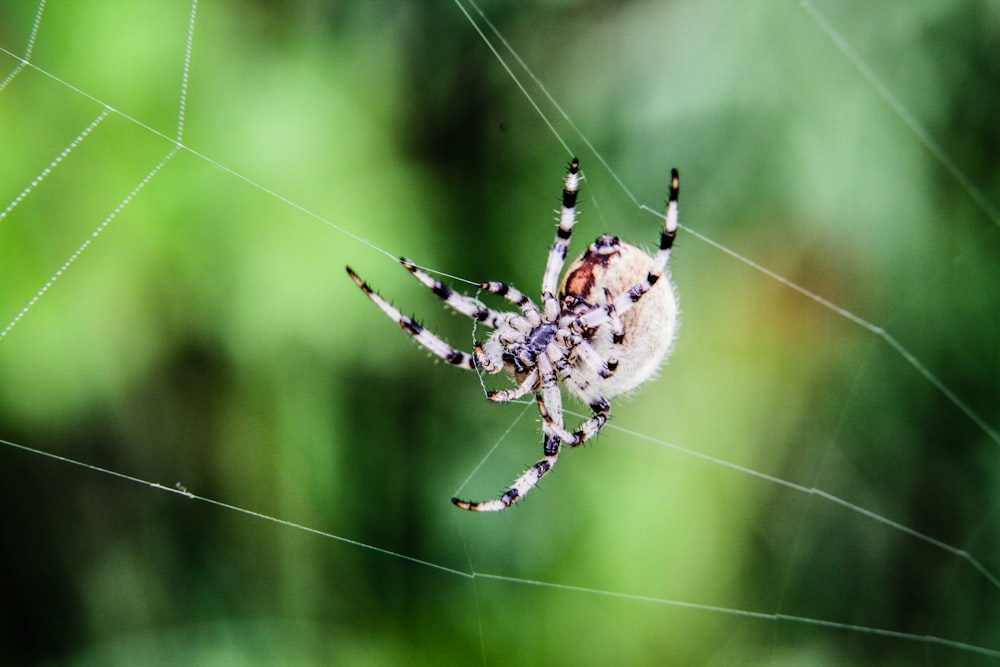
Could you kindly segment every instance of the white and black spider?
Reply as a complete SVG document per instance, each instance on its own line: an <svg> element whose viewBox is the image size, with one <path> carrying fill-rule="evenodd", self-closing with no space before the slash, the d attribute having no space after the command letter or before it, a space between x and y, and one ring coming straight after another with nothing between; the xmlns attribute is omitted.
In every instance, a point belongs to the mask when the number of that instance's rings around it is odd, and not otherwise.
<svg viewBox="0 0 1000 667"><path fill-rule="evenodd" d="M543 276L540 307L518 290L502 282L482 282L479 289L504 297L518 307L518 312L495 311L472 297L462 295L425 273L404 257L398 260L420 281L455 310L493 329L487 341L475 344L472 354L456 349L390 304L347 267L348 274L370 299L427 350L456 367L492 373L505 371L518 386L510 389L486 392L489 400L504 403L534 392L542 422L544 457L522 474L498 499L475 503L451 498L457 507L476 511L499 511L523 497L556 463L562 443L577 446L591 438L606 424L610 409L609 399L633 389L653 376L669 352L676 331L677 309L673 289L664 274L677 228L679 181L677 169L672 170L665 219L657 252L652 255L613 236L601 235L571 265L558 283L576 218L576 201L580 179L578 159L573 158L565 178L559 224ZM572 433L564 427L560 381L593 410L593 416Z"/></svg>

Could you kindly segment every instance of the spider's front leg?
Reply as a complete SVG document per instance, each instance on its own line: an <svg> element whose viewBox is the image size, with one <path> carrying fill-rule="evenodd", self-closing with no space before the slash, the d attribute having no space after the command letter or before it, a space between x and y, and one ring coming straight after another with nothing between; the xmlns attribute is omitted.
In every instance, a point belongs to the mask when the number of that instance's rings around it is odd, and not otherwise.
<svg viewBox="0 0 1000 667"><path fill-rule="evenodd" d="M502 297L514 304L518 306L523 315L529 318L533 326L537 326L540 321L540 310L530 298L512 286L502 282L496 281L489 281L480 283L479 288L488 292Z"/></svg>
<svg viewBox="0 0 1000 667"><path fill-rule="evenodd" d="M556 296L559 277L566 258L573 227L576 221L576 204L580 179L578 158L574 157L569 166L562 193L562 204L556 237L550 250L542 283L542 304L546 318L551 321L558 319L560 308L559 300Z"/></svg>
<svg viewBox="0 0 1000 667"><path fill-rule="evenodd" d="M411 261L402 257L398 261L415 277L454 310L488 326L495 329L503 319L502 314L487 307L474 298L460 294L445 284L433 278L418 267Z"/></svg>
<svg viewBox="0 0 1000 667"><path fill-rule="evenodd" d="M475 370L481 367L480 360L476 357L460 350L456 350L438 336L426 329L412 318L404 315L397 309L378 294L349 267L346 267L347 272L356 285L388 316L399 324L401 328L414 338L419 344L432 353L452 365L469 370Z"/></svg>
<svg viewBox="0 0 1000 667"><path fill-rule="evenodd" d="M614 318L619 318L633 308L653 287L662 277L668 263L678 227L679 211L679 174L677 169L672 169L664 225L660 234L659 248L644 279L616 296L605 309L595 309L579 318L579 327L594 328L611 319L614 325Z"/></svg>

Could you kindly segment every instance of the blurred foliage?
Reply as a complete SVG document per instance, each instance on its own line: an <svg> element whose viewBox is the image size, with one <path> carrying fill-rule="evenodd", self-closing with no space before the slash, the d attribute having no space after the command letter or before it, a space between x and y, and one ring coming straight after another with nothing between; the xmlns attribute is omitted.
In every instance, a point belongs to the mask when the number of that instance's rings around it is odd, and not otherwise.
<svg viewBox="0 0 1000 667"><path fill-rule="evenodd" d="M0 5L0 328L16 320L0 339L0 439L109 470L117 477L8 446L0 447L0 498L9 509L0 590L0 664L533 664L995 664L988 656L926 642L788 621L785 616L948 639L1000 652L1000 591L956 550L1000 574L1000 344L1000 177L996 156L1000 135L1000 2L591 2L483 3L484 11L572 119L571 123L526 79L554 135L453 3L198 2L185 95L181 94L190 10L183 2L47 2L27 66L18 70L39 6L24 2ZM537 292L568 149L580 155L586 175L574 248L605 231L654 247L658 222L637 204L660 208L670 166L682 169L681 230L671 266L684 311L673 359L655 382L614 405L613 423L591 446L566 452L554 473L518 507L495 517L458 512L449 496L490 497L539 455L537 417L530 406L487 404L477 377L434 363L361 295L342 270L348 263L399 305L458 346L469 347L476 333L390 259L399 254L463 280L500 279ZM715 242L837 305L838 313L715 246ZM96 126L40 182L21 194L92 122ZM187 499L119 476L182 488L214 502ZM966 415L926 374L939 378L994 434ZM616 171L609 174L573 123ZM824 493L885 518L880 523ZM684 604L752 612L740 616ZM950 545L939 549L910 530Z"/></svg>

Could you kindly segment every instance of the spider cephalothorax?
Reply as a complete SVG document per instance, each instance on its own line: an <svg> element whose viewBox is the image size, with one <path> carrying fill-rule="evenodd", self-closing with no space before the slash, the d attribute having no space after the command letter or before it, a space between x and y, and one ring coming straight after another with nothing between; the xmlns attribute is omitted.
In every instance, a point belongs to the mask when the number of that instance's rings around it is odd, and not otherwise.
<svg viewBox="0 0 1000 667"><path fill-rule="evenodd" d="M533 393L542 419L544 457L517 478L500 498L486 502L451 501L465 509L483 511L504 510L530 490L555 465L562 442L576 447L596 434L606 424L610 409L609 399L635 388L653 376L668 353L675 333L677 308L673 290L664 273L677 228L679 180L677 170L672 170L666 215L657 253L652 255L613 236L601 235L569 266L560 284L559 275L565 261L576 215L576 199L580 180L579 163L574 157L566 176L557 234L549 255L542 283L541 307L510 285L499 282L481 282L480 289L503 297L518 307L518 311L494 311L472 297L460 295L401 257L400 262L419 280L454 309L494 329L486 341L474 347L472 354L457 350L385 301L348 267L349 276L387 314L425 348L454 366L491 373L505 372L517 386L503 390L486 392L489 400L503 403ZM594 414L571 433L564 427L560 383L589 406Z"/></svg>

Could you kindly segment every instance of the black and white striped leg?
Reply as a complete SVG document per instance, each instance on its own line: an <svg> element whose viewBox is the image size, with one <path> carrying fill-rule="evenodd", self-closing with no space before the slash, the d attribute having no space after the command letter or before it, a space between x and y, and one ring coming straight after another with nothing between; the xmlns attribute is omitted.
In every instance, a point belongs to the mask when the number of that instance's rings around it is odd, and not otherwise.
<svg viewBox="0 0 1000 667"><path fill-rule="evenodd" d="M524 315L541 312L537 305L527 296L512 286L502 282L496 281L482 282L479 286L483 290L501 296L517 306Z"/></svg>
<svg viewBox="0 0 1000 667"><path fill-rule="evenodd" d="M623 343L625 335L625 330L624 325L618 314L614 304L614 300L609 289L605 287L604 291L607 307L608 319L611 331L613 348L611 356L607 359L603 368L599 370L601 377L607 378L611 376L617 369L619 362L617 356L614 352Z"/></svg>
<svg viewBox="0 0 1000 667"><path fill-rule="evenodd" d="M668 262L677 231L679 213L678 209L679 187L679 174L677 169L672 169L669 194L664 222L664 227L661 231L659 249L654 257L653 262L645 281L636 285L617 297L614 306L619 316L623 314L633 306L662 276Z"/></svg>
<svg viewBox="0 0 1000 667"><path fill-rule="evenodd" d="M493 402L507 402L515 400L531 392L538 381L538 368L528 374L524 381L517 387L510 389L492 391L487 391L487 399Z"/></svg>
<svg viewBox="0 0 1000 667"><path fill-rule="evenodd" d="M574 447L588 440L599 432L607 422L610 411L610 404L596 388L586 381L578 381L568 377L564 380L573 386L581 397L585 397L591 410L596 414L581 425L576 432L571 433L565 428L562 415L561 396L557 385L552 386L551 391L546 391L549 387L543 387L542 394L535 394L543 424L543 431L556 436L562 441Z"/></svg>
<svg viewBox="0 0 1000 667"><path fill-rule="evenodd" d="M585 315L577 318L566 318L564 326L570 329L596 328L607 323L610 329L612 346L608 359L603 359L591 345L584 340L575 346L577 356L602 378L609 379L616 371L620 362L615 352L624 341L625 333L624 325L616 310L615 301L608 288L604 288L605 305L596 307Z"/></svg>
<svg viewBox="0 0 1000 667"><path fill-rule="evenodd" d="M548 402L545 395L540 393L535 395L539 411L543 424L543 430L551 433L559 438L562 442L574 443L574 436L567 431L562 424L561 405L561 397L556 399L548 398Z"/></svg>
<svg viewBox="0 0 1000 667"><path fill-rule="evenodd" d="M553 468L558 458L561 442L559 436L545 435L543 447L545 454L543 458L534 464L511 484L509 488L498 498L493 500L477 502L467 501L452 497L452 502L460 508L472 511L500 511L509 507L535 487L541 478Z"/></svg>
<svg viewBox="0 0 1000 667"><path fill-rule="evenodd" d="M606 425L609 415L610 407L605 403L603 408L592 405L591 408L596 412L595 416L584 422L574 434L574 441L569 444L574 447L582 444L598 433Z"/></svg>
<svg viewBox="0 0 1000 667"><path fill-rule="evenodd" d="M610 412L610 403L593 385L583 380L575 379L572 375L564 380L574 386L578 395L584 398L595 415L581 424L577 431L573 433L569 444L574 447L584 443L599 432L606 425Z"/></svg>
<svg viewBox="0 0 1000 667"><path fill-rule="evenodd" d="M652 264L644 281L638 283L616 297L610 309L597 309L581 317L580 322L584 327L594 328L608 320L608 313L613 311L619 318L634 306L661 278L668 262L678 227L679 172L672 168L669 194L663 228L660 235L659 250L653 258Z"/></svg>
<svg viewBox="0 0 1000 667"><path fill-rule="evenodd" d="M559 317L560 305L556 296L559 277L567 255L568 248L576 218L576 203L580 179L578 159L574 157L570 164L562 192L562 204L556 237L550 250L542 283L542 303L547 320L555 321Z"/></svg>
<svg viewBox="0 0 1000 667"><path fill-rule="evenodd" d="M455 366L470 370L474 370L479 367L477 360L470 354L453 348L439 337L423 327L417 322L411 318L402 314L399 310L385 300L357 275L350 267L346 267L348 274L363 292L389 317L395 321L422 346L438 357Z"/></svg>
<svg viewBox="0 0 1000 667"><path fill-rule="evenodd" d="M611 377L617 369L619 363L616 357L610 357L606 360L602 358L598 352L588 344L584 343L576 347L576 353L581 361L588 366L602 378L606 379Z"/></svg>
<svg viewBox="0 0 1000 667"><path fill-rule="evenodd" d="M496 328L501 320L502 314L487 307L474 298L456 292L449 286L435 279L419 268L409 260L405 258L399 258L399 262L415 277L454 310L473 319L483 323L492 328Z"/></svg>
<svg viewBox="0 0 1000 667"><path fill-rule="evenodd" d="M539 357L538 363L541 374L541 391L536 394L537 403L543 426L543 433L555 435L565 442L573 442L573 437L564 427L562 404L562 397L552 359L547 354ZM553 353L550 348L549 354Z"/></svg>

